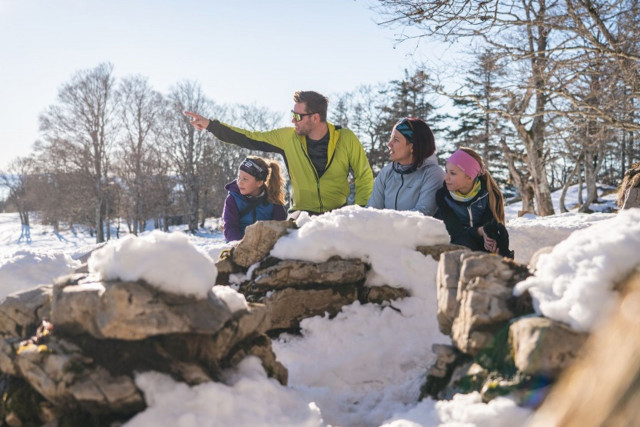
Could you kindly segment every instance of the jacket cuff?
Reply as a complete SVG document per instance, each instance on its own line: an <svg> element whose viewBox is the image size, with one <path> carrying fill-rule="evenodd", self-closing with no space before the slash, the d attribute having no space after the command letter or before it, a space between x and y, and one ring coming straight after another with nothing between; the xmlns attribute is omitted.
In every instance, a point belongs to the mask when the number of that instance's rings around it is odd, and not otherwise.
<svg viewBox="0 0 640 427"><path fill-rule="evenodd" d="M214 127L215 129L216 125L218 125L221 123L217 120L211 120L210 119L209 124L206 129L208 131L212 133L214 133Z"/></svg>

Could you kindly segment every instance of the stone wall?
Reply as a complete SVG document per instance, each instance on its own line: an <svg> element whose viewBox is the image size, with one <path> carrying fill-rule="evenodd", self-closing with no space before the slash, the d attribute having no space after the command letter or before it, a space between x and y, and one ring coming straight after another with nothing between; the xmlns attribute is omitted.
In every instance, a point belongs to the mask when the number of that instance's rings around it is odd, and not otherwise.
<svg viewBox="0 0 640 427"><path fill-rule="evenodd" d="M449 399L456 393L481 392L484 401L488 401L499 395L512 394L524 405L537 406L553 382L578 358L587 335L573 330L566 325L550 319L534 316L530 297L527 292L517 298L513 296L513 287L531 274L527 267L505 258L483 252L472 252L467 249L443 253L440 259L437 282L438 308L437 318L440 330L451 337L452 346L433 346L438 360L428 372L423 394L438 399Z"/></svg>

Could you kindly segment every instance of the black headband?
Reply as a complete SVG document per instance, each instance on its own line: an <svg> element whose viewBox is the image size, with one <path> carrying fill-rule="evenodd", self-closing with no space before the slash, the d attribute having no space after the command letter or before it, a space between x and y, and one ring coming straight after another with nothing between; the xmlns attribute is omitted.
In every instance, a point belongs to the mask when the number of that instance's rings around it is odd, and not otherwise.
<svg viewBox="0 0 640 427"><path fill-rule="evenodd" d="M268 174L268 170L259 165L250 158L246 158L240 165L239 169L251 175L257 179L262 181L266 180Z"/></svg>

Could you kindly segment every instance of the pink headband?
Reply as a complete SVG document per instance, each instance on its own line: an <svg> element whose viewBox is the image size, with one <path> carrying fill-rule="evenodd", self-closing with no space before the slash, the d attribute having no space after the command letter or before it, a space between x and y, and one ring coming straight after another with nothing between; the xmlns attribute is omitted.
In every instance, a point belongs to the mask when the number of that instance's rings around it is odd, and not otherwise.
<svg viewBox="0 0 640 427"><path fill-rule="evenodd" d="M476 159L469 154L463 150L458 150L450 156L447 162L451 163L457 166L463 170L465 174L474 179L480 175L482 169L480 165Z"/></svg>

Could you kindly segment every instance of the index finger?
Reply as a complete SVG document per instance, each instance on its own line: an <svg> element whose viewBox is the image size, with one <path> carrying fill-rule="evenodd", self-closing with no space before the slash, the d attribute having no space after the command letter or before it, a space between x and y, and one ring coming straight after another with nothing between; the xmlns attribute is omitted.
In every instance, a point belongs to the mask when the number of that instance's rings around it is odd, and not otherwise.
<svg viewBox="0 0 640 427"><path fill-rule="evenodd" d="M184 110L186 111L183 111L184 114L193 118L199 118L200 116L198 114L191 112Z"/></svg>

